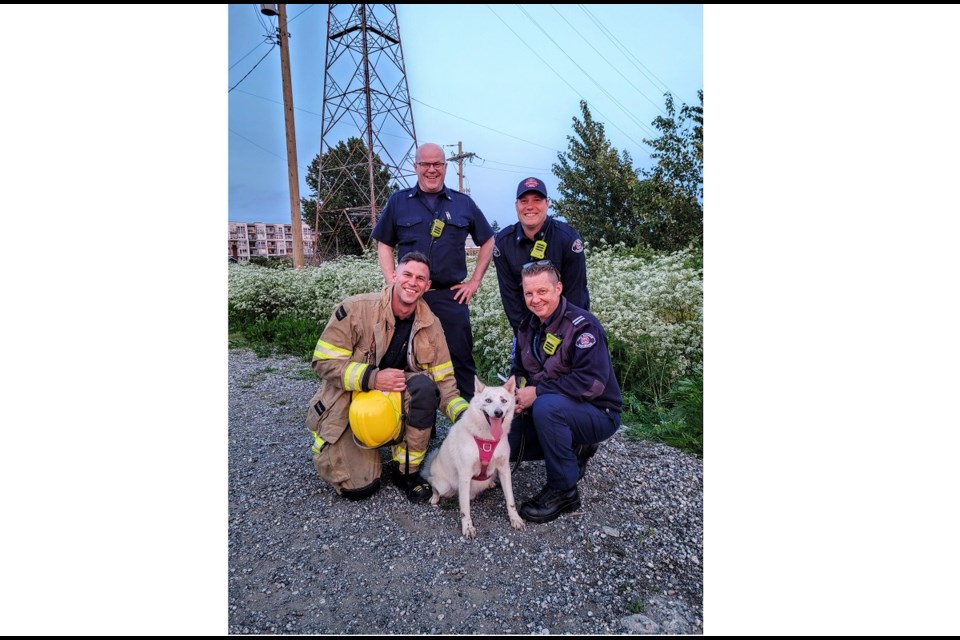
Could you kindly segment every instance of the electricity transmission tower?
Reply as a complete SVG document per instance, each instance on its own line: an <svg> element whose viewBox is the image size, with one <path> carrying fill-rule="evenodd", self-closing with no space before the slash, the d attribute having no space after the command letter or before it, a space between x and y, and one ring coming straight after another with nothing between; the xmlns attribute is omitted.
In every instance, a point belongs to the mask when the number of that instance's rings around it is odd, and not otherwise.
<svg viewBox="0 0 960 640"><path fill-rule="evenodd" d="M395 5L358 5L330 4L328 12L320 152L319 157L316 220L318 258L331 257L347 249L343 244L363 247L392 189L409 187L414 173L412 164L416 148L416 137ZM350 138L358 138L353 144L346 144Z"/></svg>

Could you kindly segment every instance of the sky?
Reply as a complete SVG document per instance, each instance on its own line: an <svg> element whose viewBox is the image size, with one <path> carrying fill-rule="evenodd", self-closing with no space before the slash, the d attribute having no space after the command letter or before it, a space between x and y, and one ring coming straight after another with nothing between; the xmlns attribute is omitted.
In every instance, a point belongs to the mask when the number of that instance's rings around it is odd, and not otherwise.
<svg viewBox="0 0 960 640"><path fill-rule="evenodd" d="M703 5L397 5L397 15L418 143L440 143L451 158L458 145L477 156L464 164L464 186L490 221L505 226L516 221L514 205L517 183L531 175L541 178L554 198L558 181L551 171L559 153L566 151L574 117L582 119L578 102L586 99L594 119L602 122L614 148L630 153L636 168L651 166L650 149L642 140L657 137L651 122L664 113L664 92L671 92L676 103L699 104L697 92L703 88ZM291 222L280 57L280 49L265 42L265 35L275 33L278 18L262 16L258 5L229 5L229 217L230 221ZM287 18L301 198L311 195L304 178L309 163L319 154L328 5L288 5ZM356 125L346 122L336 130L339 139L361 134ZM458 189L457 164L447 164L446 186ZM335 80L345 82L340 68Z"/></svg>
<svg viewBox="0 0 960 640"><path fill-rule="evenodd" d="M708 635L956 635L956 589L960 431L955 400L960 356L956 295L960 127L955 126L960 7L953 5L706 5L704 9L705 158L704 187L704 630ZM4 459L0 469L3 533L0 632L8 634L226 634L229 422L226 224L230 210L229 161L233 72L263 53L253 53L240 64L229 52L230 9L225 5L40 5L30 5L31 28L10 29L1 40L5 116L0 121L0 210L4 217ZM512 34L501 31L478 44L469 36L470 20L431 31L432 65L496 55ZM504 131L541 144L565 137L578 97L544 105L535 83L525 83L492 112L520 103L565 123L550 134ZM508 163L483 145L500 139L488 129L469 135L459 120L429 134ZM258 138L285 172L283 145ZM482 100L487 87L432 107ZM508 215L514 190L508 182L500 197ZM471 170L474 191L483 172Z"/></svg>

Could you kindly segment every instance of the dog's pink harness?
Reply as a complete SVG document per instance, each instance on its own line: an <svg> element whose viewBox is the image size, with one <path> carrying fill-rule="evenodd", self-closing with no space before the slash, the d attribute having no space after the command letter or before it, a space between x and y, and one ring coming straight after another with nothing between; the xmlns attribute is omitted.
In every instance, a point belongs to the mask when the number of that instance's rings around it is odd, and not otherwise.
<svg viewBox="0 0 960 640"><path fill-rule="evenodd" d="M472 478L473 480L484 481L490 479L487 470L493 452L500 440L499 437L492 440L486 440L473 436L476 442L479 450L479 455L481 467L480 472Z"/></svg>

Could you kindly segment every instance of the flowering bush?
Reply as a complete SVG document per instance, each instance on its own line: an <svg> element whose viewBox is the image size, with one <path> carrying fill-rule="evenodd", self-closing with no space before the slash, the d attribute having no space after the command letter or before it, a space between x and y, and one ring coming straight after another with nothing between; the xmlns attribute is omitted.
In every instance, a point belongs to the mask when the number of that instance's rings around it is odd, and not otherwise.
<svg viewBox="0 0 960 640"><path fill-rule="evenodd" d="M698 254L686 250L665 255L638 256L619 246L605 246L587 253L587 268L592 312L602 321L607 333L622 391L642 400L659 402L676 381L702 369L703 286ZM383 281L374 250L360 257L347 257L298 270L277 270L251 266L229 265L229 314L232 331L292 317L315 333L302 341L310 346L318 338L337 303L347 296L381 289ZM501 303L494 266L490 267L471 303L470 310L478 375L487 383L496 383L496 373L506 374L510 368L512 333ZM472 273L476 259L470 258L467 272Z"/></svg>

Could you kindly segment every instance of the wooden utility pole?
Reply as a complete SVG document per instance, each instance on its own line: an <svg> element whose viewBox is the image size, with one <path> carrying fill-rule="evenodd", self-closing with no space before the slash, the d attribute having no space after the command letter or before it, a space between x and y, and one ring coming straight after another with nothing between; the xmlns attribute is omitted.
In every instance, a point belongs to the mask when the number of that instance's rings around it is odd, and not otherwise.
<svg viewBox="0 0 960 640"><path fill-rule="evenodd" d="M297 270L304 267L304 259L297 159L292 88L290 73L290 61L286 14L286 4L278 4L279 12L278 24L282 71L282 77L288 163L288 172L293 240L293 253L294 265Z"/></svg>
<svg viewBox="0 0 960 640"><path fill-rule="evenodd" d="M458 163L459 188L459 192L464 193L463 182L463 169L462 167L464 159L471 159L477 155L473 152L463 153L462 148L462 142L458 140L458 153L454 156L446 159L449 161L454 161Z"/></svg>

